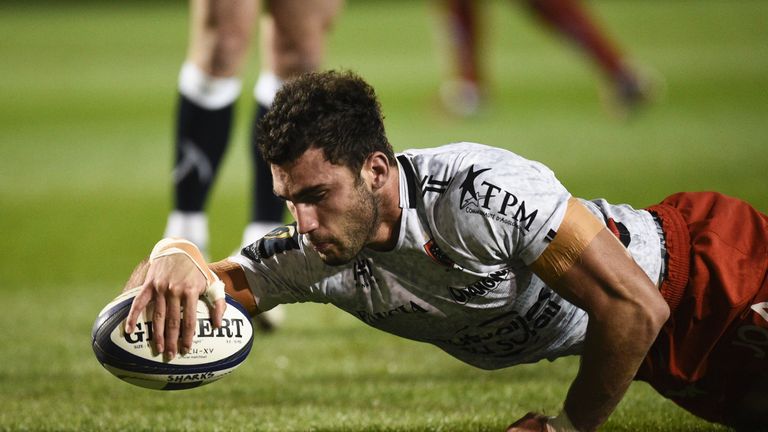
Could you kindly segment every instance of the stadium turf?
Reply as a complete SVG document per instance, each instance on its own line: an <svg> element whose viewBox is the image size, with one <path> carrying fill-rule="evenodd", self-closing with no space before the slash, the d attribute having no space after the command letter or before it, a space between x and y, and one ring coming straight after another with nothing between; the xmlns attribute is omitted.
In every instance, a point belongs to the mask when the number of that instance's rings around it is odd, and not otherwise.
<svg viewBox="0 0 768 432"><path fill-rule="evenodd" d="M252 354L232 377L197 390L164 393L140 389L118 381L99 366L90 349L90 326L100 308L117 293L130 271L160 237L170 203L171 124L177 71L185 50L187 8L185 2L18 2L0 4L0 231L3 253L0 262L0 430L210 430L421 431L500 430L530 409L556 413L578 365L575 357L488 373L466 366L428 345L407 341L373 330L328 305L291 305L285 327L275 334L257 337ZM550 165L574 195L645 206L679 190L717 190L746 199L764 212L768 211L768 44L768 4L761 1L594 1L588 3L634 59L655 69L665 80L666 92L658 103L626 122L608 116L598 100L596 72L576 52L536 25L514 2L489 1L487 55L492 83L491 103L480 117L461 121L439 110L435 97L443 61L435 47L435 21L428 2L350 1L329 43L327 67L355 69L375 86L381 98L391 141L399 149L468 140L501 146ZM210 203L212 257L221 259L236 248L247 215L249 90L243 93L234 140ZM723 428L698 420L637 382L603 429L607 431L715 431ZM258 65L255 59L248 64L245 88L251 88Z"/></svg>

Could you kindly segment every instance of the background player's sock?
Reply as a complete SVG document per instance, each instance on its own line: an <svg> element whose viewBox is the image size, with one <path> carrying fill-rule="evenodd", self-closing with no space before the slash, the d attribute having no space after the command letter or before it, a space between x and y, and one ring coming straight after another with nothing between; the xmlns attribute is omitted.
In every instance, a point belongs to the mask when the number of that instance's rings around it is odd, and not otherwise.
<svg viewBox="0 0 768 432"><path fill-rule="evenodd" d="M662 75L648 66L634 64L630 66L626 66L624 72L618 75L609 86L601 87L600 96L609 112L618 118L625 119L639 111L648 105L657 102L664 97L666 85Z"/></svg>
<svg viewBox="0 0 768 432"><path fill-rule="evenodd" d="M163 237L178 237L186 239L195 244L201 251L206 258L208 258L208 225L207 216L202 212L192 212L172 211L169 215Z"/></svg>
<svg viewBox="0 0 768 432"><path fill-rule="evenodd" d="M474 0L447 0L444 4L448 30L448 42L452 65L455 67L455 77L441 83L439 96L444 107L452 114L465 117L474 115L480 110L483 99L484 86L478 49L479 40L482 36L481 29L478 25L478 6Z"/></svg>
<svg viewBox="0 0 768 432"><path fill-rule="evenodd" d="M274 195L272 178L270 168L263 159L257 145L257 137L260 121L268 111L278 90L284 82L273 73L268 71L261 71L254 90L254 95L257 105L253 123L251 140L253 169L252 202L251 222L245 228L242 241L243 246L249 245L261 238L273 229L283 224L284 203ZM284 307L280 305L254 317L254 322L261 331L271 331L282 324L286 318Z"/></svg>
<svg viewBox="0 0 768 432"><path fill-rule="evenodd" d="M253 173L251 221L244 231L242 245L249 245L276 227L283 224L284 203L274 195L272 178L270 168L263 159L257 145L258 124L270 107L278 90L284 82L274 74L267 71L262 71L255 87L254 94L257 103L252 132L252 153Z"/></svg>
<svg viewBox="0 0 768 432"><path fill-rule="evenodd" d="M233 118L234 104L241 91L241 83L238 78L230 77L221 78L208 75L192 63L183 64L179 78L179 102L177 115L175 151L175 163L173 172L174 190L174 212L169 217L166 232L181 237L187 238L195 243L202 249L207 248L208 234L207 221L201 224L199 221L224 153L228 144ZM183 215L196 215L191 218ZM197 244L202 240L206 244ZM187 223L187 219L195 221Z"/></svg>
<svg viewBox="0 0 768 432"><path fill-rule="evenodd" d="M460 79L450 79L441 83L439 91L440 102L447 111L452 114L461 117L469 117L477 115L481 111L484 100L484 93L482 87L475 81L471 81Z"/></svg>

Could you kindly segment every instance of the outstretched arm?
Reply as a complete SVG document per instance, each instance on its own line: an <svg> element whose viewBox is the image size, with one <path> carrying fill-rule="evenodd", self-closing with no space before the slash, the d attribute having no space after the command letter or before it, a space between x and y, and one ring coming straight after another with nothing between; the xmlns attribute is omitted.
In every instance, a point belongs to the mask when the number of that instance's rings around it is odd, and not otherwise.
<svg viewBox="0 0 768 432"><path fill-rule="evenodd" d="M213 324L216 329L220 326L226 303L223 297L224 289L247 308L252 315L258 313L255 300L249 289L243 272L239 265L225 261L207 265L196 247L187 241L163 240L155 248L149 260L145 260L137 266L126 285L126 289L141 287L141 291L136 297L126 320L126 331L131 332L136 324L137 318L151 300L155 305L152 318L155 332L154 347L157 352L162 352L167 359L171 359L179 352L186 353L191 347L193 337L197 300L211 290L214 284L223 284L223 290L213 300L214 306L212 312ZM158 251L160 245L165 245L164 249ZM179 347L179 338L181 334L181 347Z"/></svg>
<svg viewBox="0 0 768 432"><path fill-rule="evenodd" d="M565 299L586 311L589 319L579 371L570 388L564 406L564 412L578 431L593 431L608 418L624 395L653 342L669 315L669 308L656 287L631 257L621 243L595 219L589 222L590 213L578 204L565 215L576 225L563 227L553 243L532 266L538 275Z"/></svg>

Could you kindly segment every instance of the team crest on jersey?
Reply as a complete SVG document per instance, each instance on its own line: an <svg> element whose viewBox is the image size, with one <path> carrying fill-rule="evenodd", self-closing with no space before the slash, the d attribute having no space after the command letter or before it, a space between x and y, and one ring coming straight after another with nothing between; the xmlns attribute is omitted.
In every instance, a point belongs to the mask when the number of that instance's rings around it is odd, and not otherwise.
<svg viewBox="0 0 768 432"><path fill-rule="evenodd" d="M271 231L264 236L265 239L283 239L292 238L296 233L296 224L290 224L290 225L279 227Z"/></svg>
<svg viewBox="0 0 768 432"><path fill-rule="evenodd" d="M538 209L533 209L523 200L514 194L488 181L479 181L480 175L491 170L491 168L485 168L476 170L474 165L470 166L465 178L459 188L460 197L459 208L468 214L480 215L485 218L526 231L530 229L538 214Z"/></svg>
<svg viewBox="0 0 768 432"><path fill-rule="evenodd" d="M431 238L428 242L423 245L423 247L427 255L434 261L439 264L452 268L456 266L455 262L449 258Z"/></svg>
<svg viewBox="0 0 768 432"><path fill-rule="evenodd" d="M616 222L613 218L609 218L606 222L606 226L623 245L626 249L630 245L631 241L631 235L625 224L620 222Z"/></svg>

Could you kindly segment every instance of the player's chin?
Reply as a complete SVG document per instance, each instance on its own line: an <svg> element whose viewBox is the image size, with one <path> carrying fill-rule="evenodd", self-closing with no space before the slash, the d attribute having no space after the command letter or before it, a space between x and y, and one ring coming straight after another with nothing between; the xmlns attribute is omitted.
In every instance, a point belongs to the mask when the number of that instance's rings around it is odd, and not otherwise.
<svg viewBox="0 0 768 432"><path fill-rule="evenodd" d="M352 261L356 254L349 253L345 253L345 251L337 251L330 249L328 249L322 252L318 251L319 256L325 264L332 266L339 266L347 264Z"/></svg>
<svg viewBox="0 0 768 432"><path fill-rule="evenodd" d="M344 258L336 256L320 254L320 256L324 263L330 266L341 266L349 263L352 259Z"/></svg>

